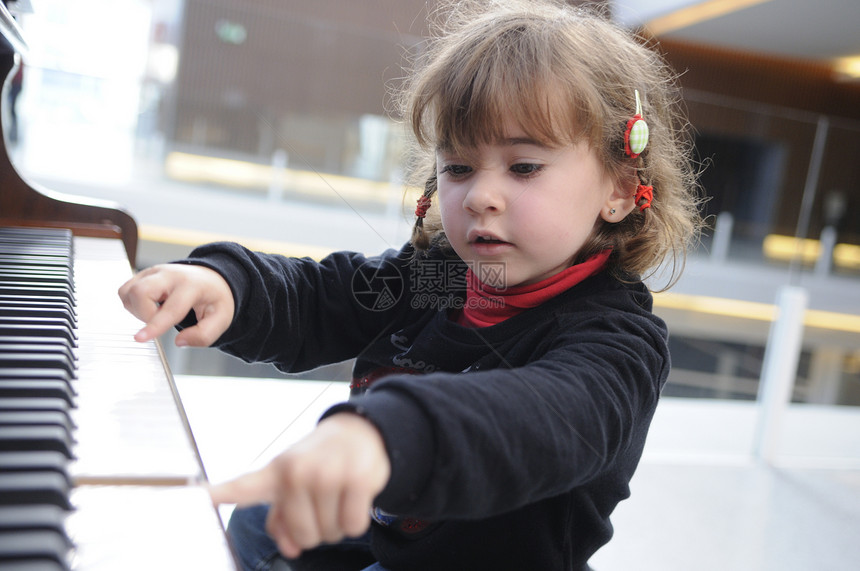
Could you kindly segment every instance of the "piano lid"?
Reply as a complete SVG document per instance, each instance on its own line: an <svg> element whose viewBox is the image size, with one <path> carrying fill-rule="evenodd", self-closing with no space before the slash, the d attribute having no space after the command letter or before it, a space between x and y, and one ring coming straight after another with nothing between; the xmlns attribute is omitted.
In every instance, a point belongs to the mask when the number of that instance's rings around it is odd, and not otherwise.
<svg viewBox="0 0 860 571"><path fill-rule="evenodd" d="M138 237L137 224L133 217L116 203L60 193L39 187L25 180L18 172L10 157L2 131L5 114L0 112L0 225L52 227L70 228L77 236L88 236L121 238L125 246L130 264L135 266ZM16 12L19 4L3 0L0 4L0 87L17 65L22 56L28 49L19 26L11 14L9 6ZM0 99L0 107L7 104L5 97Z"/></svg>
<svg viewBox="0 0 860 571"><path fill-rule="evenodd" d="M10 4L9 0L4 0L0 6L0 53L23 52L27 52L27 45L25 41L20 27L11 14L8 5ZM18 3L10 2L13 6Z"/></svg>

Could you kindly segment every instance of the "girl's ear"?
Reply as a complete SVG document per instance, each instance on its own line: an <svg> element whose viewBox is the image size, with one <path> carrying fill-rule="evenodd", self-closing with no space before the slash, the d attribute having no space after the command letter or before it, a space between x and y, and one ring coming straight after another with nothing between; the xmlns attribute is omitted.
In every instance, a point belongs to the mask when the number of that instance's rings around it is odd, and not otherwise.
<svg viewBox="0 0 860 571"><path fill-rule="evenodd" d="M622 221L636 206L634 198L637 184L635 179L620 181L614 185L613 190L608 197L601 210L601 218L608 223L616 223Z"/></svg>

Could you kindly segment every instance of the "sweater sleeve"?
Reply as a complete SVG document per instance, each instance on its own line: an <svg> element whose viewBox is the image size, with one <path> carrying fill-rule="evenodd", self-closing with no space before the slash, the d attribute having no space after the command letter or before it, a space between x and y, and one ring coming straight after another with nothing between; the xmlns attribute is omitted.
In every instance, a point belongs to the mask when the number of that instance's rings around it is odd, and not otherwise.
<svg viewBox="0 0 860 571"><path fill-rule="evenodd" d="M355 356L372 340L399 318L405 309L402 296L403 275L410 256L408 248L398 252L391 250L379 257L367 257L353 252L336 252L318 262L308 258L290 258L278 255L255 253L235 243L215 243L197 248L182 263L202 265L219 272L228 282L234 295L235 306L234 319L227 331L212 346L249 362L270 362L284 372L308 370L323 364L338 362Z"/></svg>
<svg viewBox="0 0 860 571"><path fill-rule="evenodd" d="M434 373L419 377L391 376L377 382L366 395L350 403L381 430L393 465L389 484L376 501L388 512L429 519L478 518L499 514L563 493L590 482L631 459L627 480L632 475L669 365L663 323L646 312L632 316L619 312L603 311L565 326L540 357L522 366L456 374Z"/></svg>

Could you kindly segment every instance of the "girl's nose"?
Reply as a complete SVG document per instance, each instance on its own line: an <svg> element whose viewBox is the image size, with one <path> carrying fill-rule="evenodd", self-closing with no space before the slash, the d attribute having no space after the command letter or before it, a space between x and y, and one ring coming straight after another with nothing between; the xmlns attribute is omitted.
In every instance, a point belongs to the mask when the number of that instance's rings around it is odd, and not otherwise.
<svg viewBox="0 0 860 571"><path fill-rule="evenodd" d="M481 214L485 212L496 213L504 212L505 206L505 201L503 195L502 182L498 180L486 173L475 173L472 178L470 187L464 199L463 206L468 211L477 214Z"/></svg>

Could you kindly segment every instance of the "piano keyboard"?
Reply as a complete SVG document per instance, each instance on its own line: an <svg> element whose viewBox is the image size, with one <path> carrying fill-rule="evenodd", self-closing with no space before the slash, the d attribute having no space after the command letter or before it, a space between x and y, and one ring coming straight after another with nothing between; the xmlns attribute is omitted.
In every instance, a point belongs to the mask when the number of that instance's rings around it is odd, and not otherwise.
<svg viewBox="0 0 860 571"><path fill-rule="evenodd" d="M114 239L72 237L67 230L0 229L0 569L235 569L218 516L202 486L205 475L174 384L157 343L137 344L131 337L142 325L123 309L116 292L131 273L122 243Z"/></svg>

